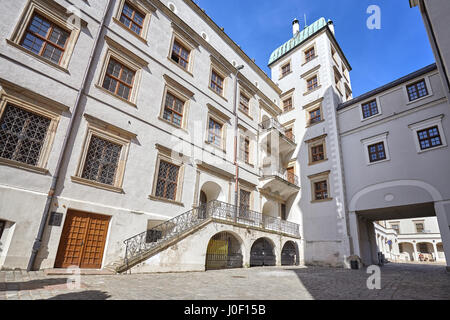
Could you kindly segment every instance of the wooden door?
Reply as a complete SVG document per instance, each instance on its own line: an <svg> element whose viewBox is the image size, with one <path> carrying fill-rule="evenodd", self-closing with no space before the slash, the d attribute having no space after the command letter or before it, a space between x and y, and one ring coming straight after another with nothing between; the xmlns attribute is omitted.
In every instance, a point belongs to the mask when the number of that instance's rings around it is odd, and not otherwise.
<svg viewBox="0 0 450 320"><path fill-rule="evenodd" d="M88 268L99 269L101 266L110 217L106 216L74 211L68 211L60 241L57 257L56 258L55 267L60 268L66 268L74 265L83 268Z"/></svg>

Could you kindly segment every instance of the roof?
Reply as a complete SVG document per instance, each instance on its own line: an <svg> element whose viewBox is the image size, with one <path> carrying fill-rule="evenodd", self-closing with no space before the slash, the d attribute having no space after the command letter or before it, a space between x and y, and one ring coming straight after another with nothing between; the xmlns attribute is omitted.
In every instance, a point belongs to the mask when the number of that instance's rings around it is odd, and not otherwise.
<svg viewBox="0 0 450 320"><path fill-rule="evenodd" d="M295 36L274 51L271 55L269 60L268 65L270 65L294 49L313 35L319 31L327 25L327 21L323 17L306 27Z"/></svg>
<svg viewBox="0 0 450 320"><path fill-rule="evenodd" d="M438 68L435 62L432 64L427 66L414 72L407 75L387 84L368 92L363 94L344 103L338 104L337 110L341 110L347 107L355 104L387 90L414 79L434 70Z"/></svg>

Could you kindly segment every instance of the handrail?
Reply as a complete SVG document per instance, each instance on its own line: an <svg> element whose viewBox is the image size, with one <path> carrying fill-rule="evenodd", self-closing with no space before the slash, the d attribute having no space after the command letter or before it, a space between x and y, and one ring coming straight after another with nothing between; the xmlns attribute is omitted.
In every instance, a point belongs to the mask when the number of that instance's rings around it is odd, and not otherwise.
<svg viewBox="0 0 450 320"><path fill-rule="evenodd" d="M295 135L291 132L293 131L286 132L286 128L281 124L280 124L278 120L272 118L266 120L259 124L259 126L262 131L266 131L272 129L272 128L276 129L284 136L289 140L295 143Z"/></svg>
<svg viewBox="0 0 450 320"><path fill-rule="evenodd" d="M299 177L293 173L286 170L285 172L282 172L278 170L270 171L268 171L262 170L262 174L260 174L264 177L271 176L276 176L296 186L300 186L299 179Z"/></svg>

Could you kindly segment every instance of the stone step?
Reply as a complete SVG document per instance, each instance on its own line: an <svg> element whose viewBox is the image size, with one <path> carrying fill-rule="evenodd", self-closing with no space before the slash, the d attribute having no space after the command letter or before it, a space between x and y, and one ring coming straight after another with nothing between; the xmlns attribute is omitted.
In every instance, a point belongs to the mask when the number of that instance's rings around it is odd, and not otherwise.
<svg viewBox="0 0 450 320"><path fill-rule="evenodd" d="M103 269L80 269L80 275L114 275L117 273L115 272L105 268ZM74 269L55 268L53 269L45 269L44 272L47 275L73 275L74 273Z"/></svg>

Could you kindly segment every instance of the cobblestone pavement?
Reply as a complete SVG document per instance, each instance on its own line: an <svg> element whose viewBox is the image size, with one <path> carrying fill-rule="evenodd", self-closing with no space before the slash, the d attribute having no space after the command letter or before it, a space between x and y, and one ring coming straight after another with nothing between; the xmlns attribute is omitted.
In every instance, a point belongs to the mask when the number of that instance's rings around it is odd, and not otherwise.
<svg viewBox="0 0 450 320"><path fill-rule="evenodd" d="M229 300L331 299L450 299L450 273L445 271L445 266L433 265L394 264L390 263L381 269L381 290L369 290L366 285L367 279L370 275L365 270L353 270L322 267L274 267L163 274L101 275L82 275L80 287L71 291L67 285L68 276L47 276L42 272L8 271L0 271L0 300L35 299L81 299L86 300L123 299L206 300L210 299Z"/></svg>

